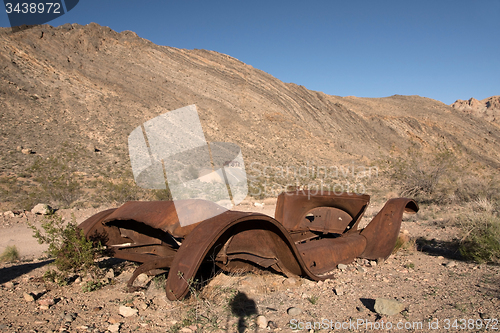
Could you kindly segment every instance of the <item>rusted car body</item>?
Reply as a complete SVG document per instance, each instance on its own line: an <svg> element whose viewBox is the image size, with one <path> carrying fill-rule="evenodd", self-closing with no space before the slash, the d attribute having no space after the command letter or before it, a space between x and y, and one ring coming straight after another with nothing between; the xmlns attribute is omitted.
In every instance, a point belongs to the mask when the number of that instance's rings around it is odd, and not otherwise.
<svg viewBox="0 0 500 333"><path fill-rule="evenodd" d="M165 293L170 300L177 300L186 296L191 281L203 262L211 261L226 272L236 272L271 269L289 276L305 276L313 280L322 280L332 277L338 264L348 264L356 258L376 259L387 258L393 250L400 229L403 213L414 213L418 211L417 202L406 198L391 199L364 229L357 228L369 202L369 195L339 194L329 192L317 193L307 191L286 192L279 195L274 218L264 214L229 210L201 222L182 227L177 216L177 210L181 209L193 216L209 210L218 211L220 207L209 201L192 199L174 203L169 201L143 202L128 202L118 208L103 211L89 218L80 225L87 237L100 239L111 249L114 257L142 263L136 270L128 284L131 288L136 277L141 273L157 269L169 269Z"/></svg>

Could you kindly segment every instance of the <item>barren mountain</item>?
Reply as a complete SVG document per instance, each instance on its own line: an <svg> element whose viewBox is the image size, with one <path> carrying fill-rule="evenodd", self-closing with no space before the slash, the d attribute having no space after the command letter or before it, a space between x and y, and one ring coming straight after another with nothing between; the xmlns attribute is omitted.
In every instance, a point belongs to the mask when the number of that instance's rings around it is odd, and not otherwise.
<svg viewBox="0 0 500 333"><path fill-rule="evenodd" d="M285 83L264 72L227 55L205 50L188 50L156 45L129 31L118 32L95 24L85 26L66 24L56 28L46 25L14 33L8 28L0 30L0 138L1 170L4 174L21 172L36 158L65 154L75 159L87 156L75 165L80 171L92 175L103 170L130 170L127 145L127 137L134 128L160 114L191 104L196 104L207 141L233 142L240 145L246 164L256 161L270 165L290 165L299 166L311 161L319 165L337 165L354 162L367 165L375 159L385 156L392 150L402 151L414 144L423 151L430 151L437 146L459 147L466 157L494 168L500 167L500 129L496 124L457 110L436 100L417 96L394 96L383 98L364 98L331 96L291 83ZM32 149L35 154L21 154L20 147Z"/></svg>
<svg viewBox="0 0 500 333"><path fill-rule="evenodd" d="M500 124L500 96L493 96L479 101L473 97L466 101L464 100L458 100L450 105L456 109L471 114L475 116L483 118L488 121Z"/></svg>

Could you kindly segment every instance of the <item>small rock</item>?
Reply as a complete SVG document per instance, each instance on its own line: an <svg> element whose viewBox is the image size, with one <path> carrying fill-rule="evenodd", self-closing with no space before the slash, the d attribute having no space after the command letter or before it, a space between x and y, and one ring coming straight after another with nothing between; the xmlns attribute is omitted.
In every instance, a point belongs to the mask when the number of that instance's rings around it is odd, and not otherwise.
<svg viewBox="0 0 500 333"><path fill-rule="evenodd" d="M10 211L7 211L3 213L4 216L14 218L12 217L16 217L15 216L14 212Z"/></svg>
<svg viewBox="0 0 500 333"><path fill-rule="evenodd" d="M338 296L342 296L344 294L344 290L343 287L339 287L341 286L337 287L334 290L335 294Z"/></svg>
<svg viewBox="0 0 500 333"><path fill-rule="evenodd" d="M6 282L2 285L6 288L9 289L13 289L14 287L14 283L10 281Z"/></svg>
<svg viewBox="0 0 500 333"><path fill-rule="evenodd" d="M113 315L108 318L108 322L111 324L117 324L121 322L122 319L123 318L117 315Z"/></svg>
<svg viewBox="0 0 500 333"><path fill-rule="evenodd" d="M24 299L28 302L34 302L35 300L35 299L32 293L28 293L24 292L23 295Z"/></svg>
<svg viewBox="0 0 500 333"><path fill-rule="evenodd" d="M325 283L322 281L318 281L317 284L317 286L321 286Z"/></svg>
<svg viewBox="0 0 500 333"><path fill-rule="evenodd" d="M45 204L39 203L31 210L31 213L35 214L44 215L48 215L52 214L53 210L52 209L49 205Z"/></svg>
<svg viewBox="0 0 500 333"><path fill-rule="evenodd" d="M492 316L490 316L489 313L486 313L482 312L480 313L479 314L480 318L484 320L486 319L490 319L494 317Z"/></svg>
<svg viewBox="0 0 500 333"><path fill-rule="evenodd" d="M383 315L387 315L391 316L396 314L400 312L404 309L404 305L396 300L383 298L376 298L374 308L377 313Z"/></svg>
<svg viewBox="0 0 500 333"><path fill-rule="evenodd" d="M75 280L74 282L75 284L79 284L82 283L82 279L79 275Z"/></svg>
<svg viewBox="0 0 500 333"><path fill-rule="evenodd" d="M144 301L140 300L134 300L133 304L138 308L142 310L146 310L148 307L148 306Z"/></svg>
<svg viewBox="0 0 500 333"><path fill-rule="evenodd" d="M254 206L257 207L263 208L265 204L264 203L260 203L256 202L255 201Z"/></svg>
<svg viewBox="0 0 500 333"><path fill-rule="evenodd" d="M377 262L372 260L371 262L370 260L370 266L372 267L376 267L377 266Z"/></svg>
<svg viewBox="0 0 500 333"><path fill-rule="evenodd" d="M180 329L179 332L184 333L193 333L193 332L190 328L186 327L184 327Z"/></svg>
<svg viewBox="0 0 500 333"><path fill-rule="evenodd" d="M188 328L192 330L194 333L198 328L198 326L196 325L190 325Z"/></svg>
<svg viewBox="0 0 500 333"><path fill-rule="evenodd" d="M278 325L273 321L269 321L268 323L268 327L271 329L277 329L278 327Z"/></svg>
<svg viewBox="0 0 500 333"><path fill-rule="evenodd" d="M286 278L283 282L284 285L289 286L299 286L301 285L300 280L293 277L288 277L290 278Z"/></svg>
<svg viewBox="0 0 500 333"><path fill-rule="evenodd" d="M344 264L338 264L338 269L343 270L347 269L348 266Z"/></svg>
<svg viewBox="0 0 500 333"><path fill-rule="evenodd" d="M26 149L23 149L21 150L22 154L28 155L33 153L32 149L24 148Z"/></svg>
<svg viewBox="0 0 500 333"><path fill-rule="evenodd" d="M55 304L55 302L53 298L48 298L44 299L38 300L38 304L40 305L40 308L44 307L44 309L48 309L51 306Z"/></svg>
<svg viewBox="0 0 500 333"><path fill-rule="evenodd" d="M119 314L123 316L123 317L127 317L136 316L138 312L138 310L130 307L124 306L120 306L119 310Z"/></svg>
<svg viewBox="0 0 500 333"><path fill-rule="evenodd" d="M65 315L63 319L65 321L63 322L70 323L75 319L71 316L72 315L67 314L69 315Z"/></svg>
<svg viewBox="0 0 500 333"><path fill-rule="evenodd" d="M265 316L261 315L257 317L256 322L257 326L262 329L265 329L268 325L267 318Z"/></svg>
<svg viewBox="0 0 500 333"><path fill-rule="evenodd" d="M294 307L292 307L287 310L288 315L293 316L297 316L302 313L302 310L300 308Z"/></svg>
<svg viewBox="0 0 500 333"><path fill-rule="evenodd" d="M120 326L120 325L118 322L117 324L113 324L108 326L108 331L114 333L115 333L119 332Z"/></svg>
<svg viewBox="0 0 500 333"><path fill-rule="evenodd" d="M144 284L149 278L147 274L143 273L138 275L136 281L141 284Z"/></svg>
<svg viewBox="0 0 500 333"><path fill-rule="evenodd" d="M108 269L110 270L106 273L105 278L113 279L115 276L114 271L111 267L111 269Z"/></svg>
<svg viewBox="0 0 500 333"><path fill-rule="evenodd" d="M457 266L457 263L454 261L449 261L449 262L445 264L445 266L451 268Z"/></svg>
<svg viewBox="0 0 500 333"><path fill-rule="evenodd" d="M364 273L366 271L363 267L359 266L358 265L357 269L360 273Z"/></svg>

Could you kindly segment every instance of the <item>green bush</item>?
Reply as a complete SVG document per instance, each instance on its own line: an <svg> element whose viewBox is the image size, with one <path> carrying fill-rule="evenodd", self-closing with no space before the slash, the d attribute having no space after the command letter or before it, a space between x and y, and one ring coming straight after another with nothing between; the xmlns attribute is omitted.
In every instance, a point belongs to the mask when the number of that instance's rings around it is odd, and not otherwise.
<svg viewBox="0 0 500 333"><path fill-rule="evenodd" d="M461 215L456 218L456 224L461 228L462 234L462 238L459 250L463 257L468 260L472 260L480 263L489 262L500 263L500 217L491 211L484 211L482 212L473 212Z"/></svg>
<svg viewBox="0 0 500 333"><path fill-rule="evenodd" d="M57 215L52 215L45 218L45 222L42 225L43 233L33 225L29 225L34 231L34 236L40 244L49 244L47 252L51 257L55 258L55 265L61 271L73 271L86 270L94 266L94 257L101 247L99 243L96 248L91 240L87 240L82 230L78 228L73 217L72 221L65 226L61 217Z"/></svg>

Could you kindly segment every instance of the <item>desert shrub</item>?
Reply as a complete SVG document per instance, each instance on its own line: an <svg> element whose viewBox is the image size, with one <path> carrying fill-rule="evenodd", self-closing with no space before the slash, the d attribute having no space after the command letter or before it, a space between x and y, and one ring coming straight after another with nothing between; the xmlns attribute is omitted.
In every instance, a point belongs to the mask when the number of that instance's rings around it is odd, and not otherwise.
<svg viewBox="0 0 500 333"><path fill-rule="evenodd" d="M67 161L52 157L47 159L37 158L30 167L26 170L35 181L39 183L42 193L38 193L38 199L48 199L53 202L59 203L64 207L69 207L84 194L79 179L73 174L78 170Z"/></svg>
<svg viewBox="0 0 500 333"><path fill-rule="evenodd" d="M139 200L145 197L146 191L138 186L132 181L127 180L122 178L117 180L99 180L93 185L98 189L98 193L92 199L99 202L112 202L123 203L127 201Z"/></svg>
<svg viewBox="0 0 500 333"><path fill-rule="evenodd" d="M420 201L430 201L437 196L440 187L454 165L455 156L449 150L441 149L433 154L423 155L421 151L412 146L407 152L405 156L391 157L386 161L385 169L393 182L399 186L400 195L415 198Z"/></svg>
<svg viewBox="0 0 500 333"><path fill-rule="evenodd" d="M47 252L51 257L55 258L55 265L61 271L73 271L86 270L94 266L94 257L100 249L100 243L95 248L92 240L87 240L82 230L77 227L74 216L72 220L65 226L61 216L56 215L52 215L45 218L45 222L42 223L43 232L33 225L29 225L34 232L34 236L40 244L49 244Z"/></svg>
<svg viewBox="0 0 500 333"><path fill-rule="evenodd" d="M492 211L485 210L483 211L473 211L467 214L463 214L455 218L455 224L461 228L462 236L459 249L461 254L465 259L475 261L480 263L487 262L493 262L500 263L500 217Z"/></svg>
<svg viewBox="0 0 500 333"><path fill-rule="evenodd" d="M7 246L6 248L0 256L0 262L14 262L18 260L19 260L19 253L16 246L15 245L13 246Z"/></svg>
<svg viewBox="0 0 500 333"><path fill-rule="evenodd" d="M498 176L492 175L479 174L479 168L474 168L464 159L457 159L462 155L458 149L451 150L439 146L431 153L424 154L413 146L403 155L397 157L391 156L378 162L391 181L392 185L399 188L399 195L413 198L422 203L450 204L455 203L462 204L479 200L483 198L492 201L500 201L500 181Z"/></svg>

